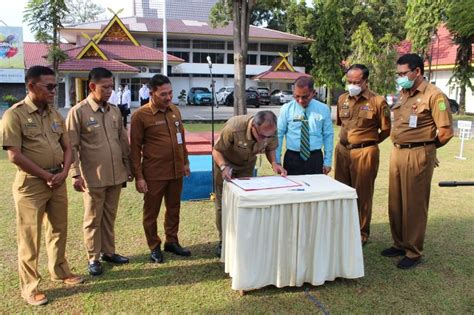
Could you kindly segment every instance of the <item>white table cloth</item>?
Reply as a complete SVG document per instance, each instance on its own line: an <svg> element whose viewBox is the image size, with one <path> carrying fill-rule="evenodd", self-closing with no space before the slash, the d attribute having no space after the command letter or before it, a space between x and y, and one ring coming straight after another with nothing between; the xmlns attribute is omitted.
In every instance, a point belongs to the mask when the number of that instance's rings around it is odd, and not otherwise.
<svg viewBox="0 0 474 315"><path fill-rule="evenodd" d="M225 262L225 270L232 278L232 290L249 290L271 285L279 287L292 286L300 286L306 282L315 285L320 285L329 280L339 277L352 279L364 276L364 268L357 205L356 190L325 175L288 176L296 182L303 183L301 187L305 191L297 191L287 188L253 191L245 191L231 183L224 183L223 194L223 243L221 261Z"/></svg>

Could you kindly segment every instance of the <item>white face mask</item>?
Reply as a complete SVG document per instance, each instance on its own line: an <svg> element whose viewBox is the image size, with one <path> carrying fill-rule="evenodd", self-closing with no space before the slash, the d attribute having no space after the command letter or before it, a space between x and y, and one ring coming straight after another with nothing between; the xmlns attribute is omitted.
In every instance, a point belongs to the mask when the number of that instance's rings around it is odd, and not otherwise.
<svg viewBox="0 0 474 315"><path fill-rule="evenodd" d="M346 86L346 90L348 91L350 96L356 96L360 94L362 89L360 86L352 84L350 84Z"/></svg>

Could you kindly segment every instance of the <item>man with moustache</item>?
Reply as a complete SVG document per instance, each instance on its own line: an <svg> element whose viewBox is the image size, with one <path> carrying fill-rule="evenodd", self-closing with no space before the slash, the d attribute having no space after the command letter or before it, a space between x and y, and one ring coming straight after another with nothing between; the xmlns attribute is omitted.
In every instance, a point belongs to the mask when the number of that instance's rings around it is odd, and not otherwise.
<svg viewBox="0 0 474 315"><path fill-rule="evenodd" d="M59 112L52 105L57 86L55 82L55 73L49 68L41 66L33 66L26 73L26 83L28 94L24 100L14 105L4 113L2 121L2 148L7 151L9 159L18 168L12 189L16 208L17 224L18 259L21 295L29 305L37 306L48 303L47 296L38 289L41 277L38 271L39 253L43 224L48 257L48 268L53 281L61 281L66 284L71 285L82 283L84 278L72 274L65 256L67 233L67 213L68 209L67 190L65 182L72 159L70 142L64 127L64 120Z"/></svg>
<svg viewBox="0 0 474 315"><path fill-rule="evenodd" d="M183 176L190 176L190 169L185 138L185 132L179 110L172 102L173 94L171 83L168 77L157 73L149 82L150 94L150 102L140 108L132 115L131 126L131 152L132 172L135 177L137 191L144 194L143 224L148 245L151 252L150 259L156 263L163 263L163 256L161 250L162 241L157 232L157 220L163 198L164 198L166 207L164 226L166 236L164 250L182 256L190 256L191 252L180 245L178 238L180 207L180 201L183 183Z"/></svg>

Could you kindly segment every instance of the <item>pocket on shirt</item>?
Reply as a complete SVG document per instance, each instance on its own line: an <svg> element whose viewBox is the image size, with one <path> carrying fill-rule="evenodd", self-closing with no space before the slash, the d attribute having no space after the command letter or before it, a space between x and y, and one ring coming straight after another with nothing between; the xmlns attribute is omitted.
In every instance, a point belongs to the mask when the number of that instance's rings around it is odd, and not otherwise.
<svg viewBox="0 0 474 315"><path fill-rule="evenodd" d="M322 135L323 117L323 116L319 114L315 114L314 116L313 114L309 120L310 134L312 136Z"/></svg>
<svg viewBox="0 0 474 315"><path fill-rule="evenodd" d="M248 160L251 152L251 149L247 146L240 145L236 145L235 144L234 149L239 156L240 157L241 157L246 161Z"/></svg>
<svg viewBox="0 0 474 315"><path fill-rule="evenodd" d="M416 112L419 114L425 112L429 112L430 109L429 108L428 104L422 103L417 106Z"/></svg>
<svg viewBox="0 0 474 315"><path fill-rule="evenodd" d="M357 126L360 127L366 126L369 124L370 124L374 117L374 113L371 111L366 110L362 110L358 112Z"/></svg>
<svg viewBox="0 0 474 315"><path fill-rule="evenodd" d="M42 133L41 129L37 127L32 128L28 128L28 127L23 129L23 134L25 137L33 139L41 135Z"/></svg>

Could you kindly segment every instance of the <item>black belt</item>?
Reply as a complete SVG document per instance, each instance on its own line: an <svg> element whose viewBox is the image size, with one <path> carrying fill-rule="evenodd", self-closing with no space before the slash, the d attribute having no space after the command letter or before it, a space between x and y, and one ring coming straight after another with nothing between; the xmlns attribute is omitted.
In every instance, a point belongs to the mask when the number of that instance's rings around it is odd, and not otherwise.
<svg viewBox="0 0 474 315"><path fill-rule="evenodd" d="M48 168L43 169L48 172L53 174L57 174L61 172L62 172L63 168L59 166L58 167Z"/></svg>
<svg viewBox="0 0 474 315"><path fill-rule="evenodd" d="M424 146L428 145L435 144L435 141L429 141L427 142L419 142L406 144L402 144L394 143L394 146L398 148L399 149L407 149Z"/></svg>
<svg viewBox="0 0 474 315"><path fill-rule="evenodd" d="M369 142L365 142L357 144L343 144L341 141L341 145L345 147L345 148L349 150L353 149L357 149L371 146L379 144L375 141L367 141Z"/></svg>
<svg viewBox="0 0 474 315"><path fill-rule="evenodd" d="M300 154L300 152L298 151L290 150L288 149L285 151L290 152L296 154ZM310 153L321 152L321 149L318 149L310 151Z"/></svg>

